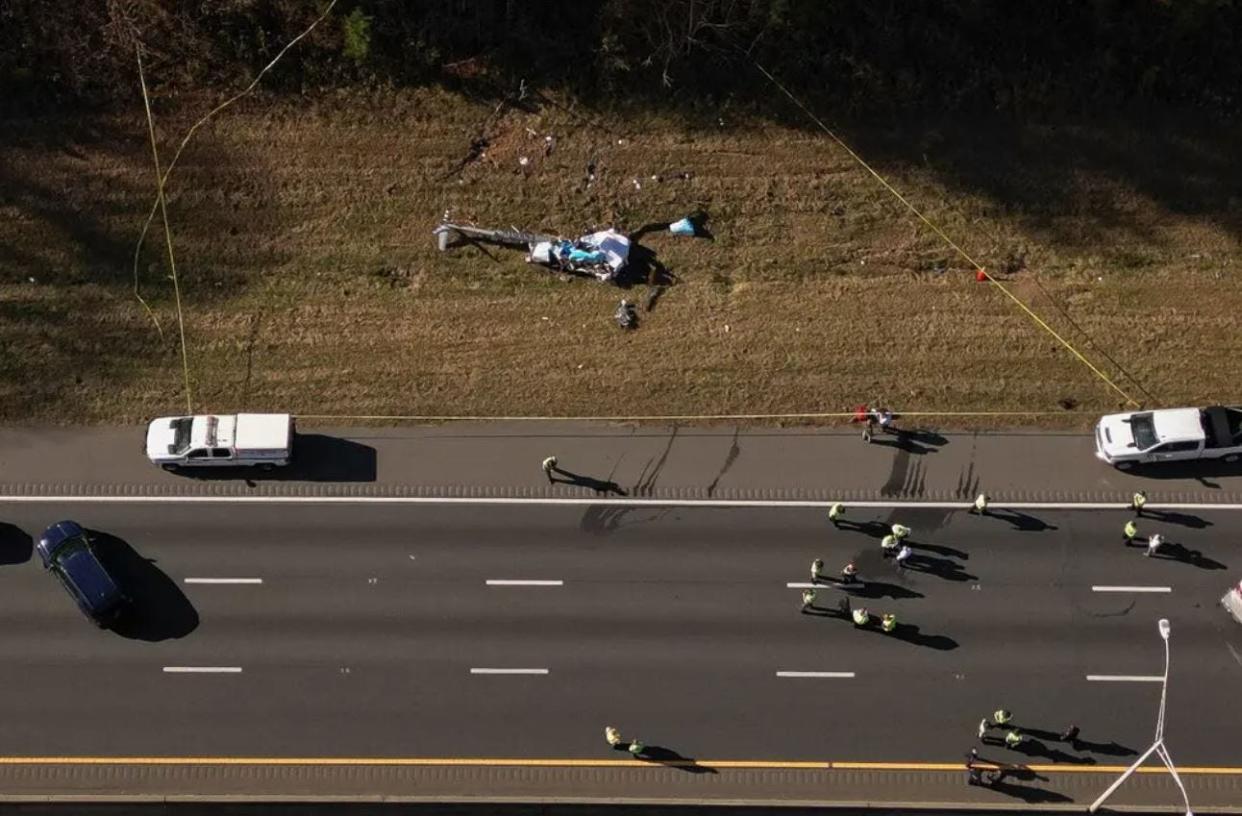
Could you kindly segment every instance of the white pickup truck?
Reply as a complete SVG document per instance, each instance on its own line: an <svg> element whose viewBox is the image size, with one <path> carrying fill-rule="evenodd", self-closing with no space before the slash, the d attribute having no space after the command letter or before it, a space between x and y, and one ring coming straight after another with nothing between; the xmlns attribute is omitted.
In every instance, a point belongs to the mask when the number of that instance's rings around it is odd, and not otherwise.
<svg viewBox="0 0 1242 816"><path fill-rule="evenodd" d="M289 464L294 433L294 420L290 414L237 414L233 415L203 415L159 418L150 423L146 431L145 452L150 461L169 471L184 467L255 466L264 471Z"/></svg>
<svg viewBox="0 0 1242 816"><path fill-rule="evenodd" d="M1128 469L1138 464L1208 459L1221 459L1227 462L1237 462L1242 455L1242 407L1213 406L1204 408L1163 409L1105 416L1098 421L1095 431L1096 453L1098 458L1121 469Z"/></svg>

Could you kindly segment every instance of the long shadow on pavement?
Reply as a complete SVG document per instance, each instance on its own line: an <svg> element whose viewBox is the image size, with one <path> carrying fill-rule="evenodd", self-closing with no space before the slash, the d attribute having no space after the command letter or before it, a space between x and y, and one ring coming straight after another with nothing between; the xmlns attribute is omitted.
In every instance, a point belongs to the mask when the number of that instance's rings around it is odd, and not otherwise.
<svg viewBox="0 0 1242 816"><path fill-rule="evenodd" d="M126 638L153 642L184 637L197 627L199 620L196 610L175 582L156 565L155 559L149 559L139 554L125 541L113 535L92 531L91 536L96 545L100 560L131 600L131 606L117 623L112 626L113 631Z"/></svg>
<svg viewBox="0 0 1242 816"><path fill-rule="evenodd" d="M930 574L946 580L961 582L975 580L977 576L965 572L960 564L945 558L936 558L917 554L911 556L907 559L903 568L910 571Z"/></svg>
<svg viewBox="0 0 1242 816"><path fill-rule="evenodd" d="M1057 527L1029 514L1009 509L987 510L987 515L1008 522L1017 532L1039 532L1058 529Z"/></svg>
<svg viewBox="0 0 1242 816"><path fill-rule="evenodd" d="M1166 542L1160 546L1159 550L1151 557L1161 559L1175 561L1206 570L1222 570L1227 569L1227 565L1203 555L1200 550L1191 550L1183 545L1175 542Z"/></svg>
<svg viewBox="0 0 1242 816"><path fill-rule="evenodd" d="M249 467L184 468L175 472L177 476L207 481L244 480L252 486L256 482L302 481L313 482L375 482L377 472L377 455L373 447L348 439L320 434L298 434L294 437L292 458L289 465L265 472Z"/></svg>
<svg viewBox="0 0 1242 816"><path fill-rule="evenodd" d="M31 559L33 551L33 540L31 536L17 526L7 523L0 522L0 565L12 565L25 563Z"/></svg>
<svg viewBox="0 0 1242 816"><path fill-rule="evenodd" d="M917 542L907 539L905 543L913 549L918 550L922 550L935 553L942 556L959 558L967 561L970 557L968 553L951 547Z"/></svg>
<svg viewBox="0 0 1242 816"><path fill-rule="evenodd" d="M1160 522L1185 526L1194 529L1203 529L1213 525L1213 523L1196 515L1179 512L1159 510L1144 510L1141 516Z"/></svg>
<svg viewBox="0 0 1242 816"><path fill-rule="evenodd" d="M959 644L955 639L944 635L930 635L922 633L919 626L899 623L894 631L888 634L888 636L919 646L945 651L958 648Z"/></svg>
<svg viewBox="0 0 1242 816"><path fill-rule="evenodd" d="M717 770L709 766L699 764L693 757L686 757L671 749L660 746L646 746L641 754L637 755L638 759L695 774L718 774Z"/></svg>
<svg viewBox="0 0 1242 816"><path fill-rule="evenodd" d="M1008 777L1026 781L1030 780L1047 781L1047 778L1027 769L1021 768L1004 768L988 782L981 786L1002 794L1023 800L1029 804L1042 804L1073 801L1071 797L1061 793L1027 785L1020 785L1007 781Z"/></svg>
<svg viewBox="0 0 1242 816"><path fill-rule="evenodd" d="M923 598L923 594L899 585L878 581L864 580L852 583L839 585L843 590L852 596L873 599L883 598L904 599Z"/></svg>

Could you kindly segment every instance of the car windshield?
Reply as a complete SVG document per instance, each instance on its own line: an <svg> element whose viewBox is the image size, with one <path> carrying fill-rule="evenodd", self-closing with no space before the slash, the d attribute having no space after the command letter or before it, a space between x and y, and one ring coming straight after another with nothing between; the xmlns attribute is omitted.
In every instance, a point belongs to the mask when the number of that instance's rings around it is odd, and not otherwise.
<svg viewBox="0 0 1242 816"><path fill-rule="evenodd" d="M1131 418L1130 423L1136 447L1140 450L1146 450L1156 445L1158 441L1155 431L1153 417L1151 413L1136 414Z"/></svg>
<svg viewBox="0 0 1242 816"><path fill-rule="evenodd" d="M190 447L191 430L193 419L190 417L176 419L171 421L170 426L174 432L173 442L169 446L169 454L182 454Z"/></svg>
<svg viewBox="0 0 1242 816"><path fill-rule="evenodd" d="M57 564L62 566L69 558L87 548L87 543L83 535L78 534L67 539L57 548L54 558Z"/></svg>

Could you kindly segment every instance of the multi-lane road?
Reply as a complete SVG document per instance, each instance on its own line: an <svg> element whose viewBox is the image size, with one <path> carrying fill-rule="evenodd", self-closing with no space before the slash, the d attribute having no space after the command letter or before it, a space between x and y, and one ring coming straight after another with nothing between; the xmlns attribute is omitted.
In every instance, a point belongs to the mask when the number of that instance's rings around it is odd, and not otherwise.
<svg viewBox="0 0 1242 816"><path fill-rule="evenodd" d="M1140 522L1142 535L1160 532L1173 546L1160 558L1121 543L1121 507L999 509L987 516L905 502L851 510L844 530L830 526L822 509L754 499L738 506L704 507L676 499L654 504L567 503L554 496L505 503L488 497L448 503L424 498L272 495L152 498L100 487L63 499L13 494L0 502L0 649L0 772L10 793L337 795L876 802L1086 802L1152 741L1165 654L1155 621L1172 622L1167 743L1201 805L1242 803L1241 629L1216 604L1238 577L1242 513L1230 509L1162 508ZM30 556L31 536L63 517L91 527L134 596L139 616L117 632L95 630ZM1030 740L1020 752L977 742L978 721L998 707L1010 708ZM1017 768L998 790L966 789L957 767L972 744L988 759ZM798 608L815 557L824 558L830 574L854 560L864 581L855 588L824 584L809 615ZM915 555L905 570L881 556L878 534L895 520L910 526ZM857 628L837 611L845 597L873 612L897 614L897 633ZM1146 775L1119 800L1172 805L1179 798L1163 775ZM647 743L654 764L632 763L602 740L606 724ZM1082 729L1078 744L1057 738L1072 723Z"/></svg>

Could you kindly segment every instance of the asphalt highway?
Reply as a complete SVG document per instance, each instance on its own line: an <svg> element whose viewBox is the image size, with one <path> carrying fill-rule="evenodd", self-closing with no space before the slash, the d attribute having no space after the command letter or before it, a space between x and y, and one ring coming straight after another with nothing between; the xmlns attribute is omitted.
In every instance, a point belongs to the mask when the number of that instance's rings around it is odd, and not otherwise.
<svg viewBox="0 0 1242 816"><path fill-rule="evenodd" d="M858 512L857 523L901 521L913 528L914 566L903 571L881 556L876 528L833 530L820 510L617 507L172 504L1 504L0 626L0 755L610 758L602 733L606 724L679 756L747 760L957 761L974 744L978 720L1003 705L1036 740L1022 753L980 745L981 754L1010 762L1125 765L1152 740L1160 685L1164 654L1155 621L1169 617L1173 633L1166 740L1180 765L1242 765L1242 631L1216 603L1241 572L1242 513L1169 513L1139 525L1186 549L1153 559L1121 543L1122 510L1005 512L986 517L929 509ZM30 554L30 536L63 517L100 532L101 547L135 597L140 615L116 632L95 630ZM847 594L875 613L894 612L903 626L894 635L856 628L835 613L843 588L822 587L813 615L799 612L799 588L814 557L824 558L830 574L853 559L866 583ZM1082 729L1076 748L1055 739L1072 722Z"/></svg>

